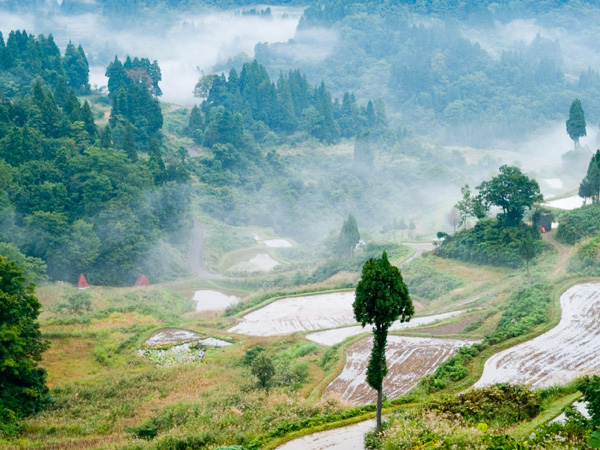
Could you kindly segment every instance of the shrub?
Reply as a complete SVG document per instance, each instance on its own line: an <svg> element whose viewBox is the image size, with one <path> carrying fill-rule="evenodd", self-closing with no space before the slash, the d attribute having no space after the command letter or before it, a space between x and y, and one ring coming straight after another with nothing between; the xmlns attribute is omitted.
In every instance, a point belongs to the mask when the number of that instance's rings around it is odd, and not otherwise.
<svg viewBox="0 0 600 450"><path fill-rule="evenodd" d="M580 246L574 256L569 260L567 268L569 272L579 272L591 276L600 276L600 233L588 242Z"/></svg>
<svg viewBox="0 0 600 450"><path fill-rule="evenodd" d="M592 236L600 232L600 209L599 205L588 205L571 211L564 212L559 218L560 223L558 228L556 238L561 242L572 245L584 238Z"/></svg>
<svg viewBox="0 0 600 450"><path fill-rule="evenodd" d="M496 384L496 385L470 390L457 395L446 395L431 402L425 407L431 410L454 414L460 414L464 420L474 423L484 422L502 425L508 425L532 418L539 414L542 401L538 393L528 387L505 384Z"/></svg>

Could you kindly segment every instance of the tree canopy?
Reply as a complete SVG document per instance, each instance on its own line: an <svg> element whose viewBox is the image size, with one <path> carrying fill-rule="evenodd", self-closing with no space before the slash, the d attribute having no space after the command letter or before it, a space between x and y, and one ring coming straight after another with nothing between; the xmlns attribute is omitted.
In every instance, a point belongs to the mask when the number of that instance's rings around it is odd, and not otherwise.
<svg viewBox="0 0 600 450"><path fill-rule="evenodd" d="M479 195L486 207L497 206L502 209L502 213L498 215L498 219L502 222L508 225L515 225L520 223L526 209L531 209L534 204L542 201L543 199L539 186L536 180L531 179L522 173L520 169L514 166L504 165L499 168L500 174L489 181L484 181L476 188L480 191Z"/></svg>

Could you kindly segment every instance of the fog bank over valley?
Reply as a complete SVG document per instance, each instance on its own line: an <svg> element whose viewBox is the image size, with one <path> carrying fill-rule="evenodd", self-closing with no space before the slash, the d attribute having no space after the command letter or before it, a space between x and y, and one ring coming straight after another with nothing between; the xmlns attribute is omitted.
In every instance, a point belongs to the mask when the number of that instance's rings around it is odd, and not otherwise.
<svg viewBox="0 0 600 450"><path fill-rule="evenodd" d="M271 16L243 15L244 8L177 16L166 26L147 24L129 29L116 30L107 26L107 19L95 14L68 16L52 14L23 15L4 12L0 15L0 29L7 36L10 30L24 29L31 34L52 34L60 48L64 49L69 41L84 46L90 65L90 85L106 86L107 79L104 75L107 66L116 55L123 61L127 55L157 60L162 70L161 88L163 92L162 101L191 105L198 102L192 94L195 85L201 76L213 73L213 67L244 52L250 60L253 56L255 44L267 42L271 43L284 42L294 38L298 22L304 8L270 6ZM302 50L311 53L305 44ZM324 53L315 52L322 58Z"/></svg>

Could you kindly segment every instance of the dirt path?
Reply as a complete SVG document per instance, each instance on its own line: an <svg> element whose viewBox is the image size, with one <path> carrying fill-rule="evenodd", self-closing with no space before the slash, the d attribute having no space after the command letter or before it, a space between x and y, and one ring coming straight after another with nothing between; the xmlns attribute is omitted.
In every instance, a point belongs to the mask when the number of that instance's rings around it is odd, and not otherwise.
<svg viewBox="0 0 600 450"><path fill-rule="evenodd" d="M419 257L425 252L432 251L435 247L433 244L428 242L424 243L406 242L401 245L405 245L415 249L415 253L410 257L401 263L400 267L410 263L410 262Z"/></svg>
<svg viewBox="0 0 600 450"><path fill-rule="evenodd" d="M575 247L569 247L563 244L559 243L556 239L556 229L551 231L543 234L543 240L547 243L551 245L557 250L558 254L557 262L553 268L550 273L550 278L557 278L562 275L566 274L566 268L568 260L573 252L575 251Z"/></svg>
<svg viewBox="0 0 600 450"><path fill-rule="evenodd" d="M206 269L203 259L203 253L205 242L205 234L203 226L199 221L195 220L194 222L194 226L191 232L191 245L188 257L188 269L200 278L207 279L225 279L223 275L213 273Z"/></svg>
<svg viewBox="0 0 600 450"><path fill-rule="evenodd" d="M375 427L375 420L368 420L348 426L316 433L295 439L277 448L277 450L364 450L364 434Z"/></svg>

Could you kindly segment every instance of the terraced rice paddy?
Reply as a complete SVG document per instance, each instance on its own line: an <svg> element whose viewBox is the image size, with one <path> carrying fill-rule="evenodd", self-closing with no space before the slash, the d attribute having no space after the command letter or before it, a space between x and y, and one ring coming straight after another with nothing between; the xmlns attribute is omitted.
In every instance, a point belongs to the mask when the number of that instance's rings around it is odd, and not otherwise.
<svg viewBox="0 0 600 450"><path fill-rule="evenodd" d="M384 381L383 391L388 399L394 399L406 393L415 386L420 378L434 371L441 363L454 354L459 347L469 345L470 342L462 340L392 336L388 336L386 355L388 366L388 374ZM361 340L347 349L346 363L342 373L325 389L323 397L332 396L358 405L376 402L376 391L369 387L366 381L366 371L372 347L373 339L369 337Z"/></svg>
<svg viewBox="0 0 600 450"><path fill-rule="evenodd" d="M352 326L306 334L306 338L322 345L331 346L341 342L347 338L353 336L366 332L370 332L370 327ZM458 315L462 314L464 311L454 311L451 312L428 316L419 317L411 319L410 322L397 322L392 325L390 331L396 331L428 324Z"/></svg>
<svg viewBox="0 0 600 450"><path fill-rule="evenodd" d="M544 387L567 382L584 375L600 373L600 300L600 283L587 283L574 286L564 292L560 299L562 315L560 322L556 327L532 340L503 351L493 356L486 362L482 376L474 387L478 387L500 382L507 382L517 384L527 384L537 387Z"/></svg>

